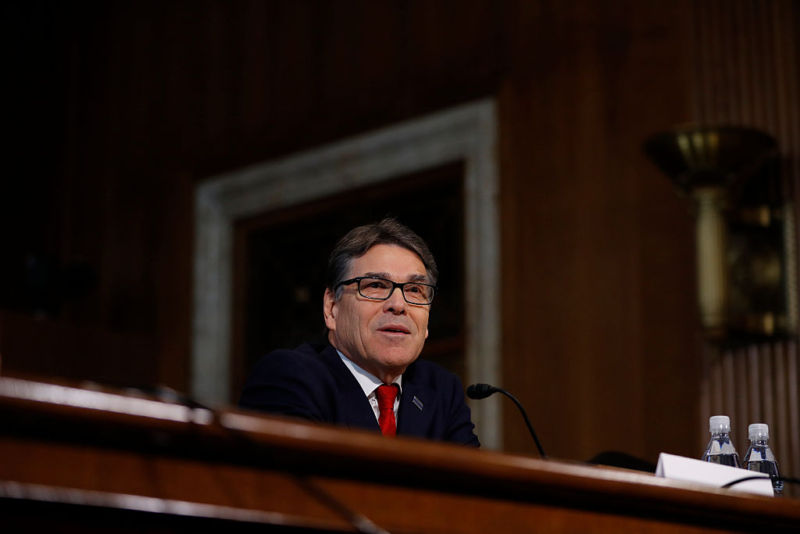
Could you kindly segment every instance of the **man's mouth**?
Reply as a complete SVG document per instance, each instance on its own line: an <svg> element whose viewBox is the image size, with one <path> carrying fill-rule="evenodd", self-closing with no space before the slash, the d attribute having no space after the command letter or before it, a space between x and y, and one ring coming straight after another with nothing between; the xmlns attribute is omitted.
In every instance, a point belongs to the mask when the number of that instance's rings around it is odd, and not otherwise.
<svg viewBox="0 0 800 534"><path fill-rule="evenodd" d="M382 332L393 334L410 334L410 330L402 325L387 325L377 329Z"/></svg>

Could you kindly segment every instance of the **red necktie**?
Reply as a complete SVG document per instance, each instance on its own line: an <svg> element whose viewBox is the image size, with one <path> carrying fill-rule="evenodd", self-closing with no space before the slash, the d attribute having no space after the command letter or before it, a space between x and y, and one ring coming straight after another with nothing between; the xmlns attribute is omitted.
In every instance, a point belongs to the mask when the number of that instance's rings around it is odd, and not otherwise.
<svg viewBox="0 0 800 534"><path fill-rule="evenodd" d="M379 417L379 424L383 435L388 435L392 436L396 435L396 422L394 412L394 403L399 389L396 384L388 385L383 384L376 389L376 395L380 412Z"/></svg>

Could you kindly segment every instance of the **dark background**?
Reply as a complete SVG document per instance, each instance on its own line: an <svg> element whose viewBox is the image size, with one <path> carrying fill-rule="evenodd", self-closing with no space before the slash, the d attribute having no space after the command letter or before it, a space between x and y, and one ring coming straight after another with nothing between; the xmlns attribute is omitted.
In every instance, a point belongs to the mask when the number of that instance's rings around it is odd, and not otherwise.
<svg viewBox="0 0 800 534"><path fill-rule="evenodd" d="M165 384L185 392L189 383L194 189L206 178L480 98L494 97L498 109L501 232L502 380L526 405L551 456L583 459L608 448L655 460L659 450L697 457L704 445L702 344L695 310L692 221L688 204L642 154L642 142L654 133L688 121L744 124L763 129L780 140L787 179L798 180L799 4L791 1L478 0L474 1L173 1L62 2L42 0L2 4L4 143L4 169L0 187L0 350L3 372L123 384ZM533 451L516 412L505 410L505 448L510 451ZM265 224L250 239L259 240L292 219ZM323 206L309 221L334 217ZM300 229L325 240L316 224ZM272 340L252 339L259 351ZM241 352L233 376L246 364Z"/></svg>

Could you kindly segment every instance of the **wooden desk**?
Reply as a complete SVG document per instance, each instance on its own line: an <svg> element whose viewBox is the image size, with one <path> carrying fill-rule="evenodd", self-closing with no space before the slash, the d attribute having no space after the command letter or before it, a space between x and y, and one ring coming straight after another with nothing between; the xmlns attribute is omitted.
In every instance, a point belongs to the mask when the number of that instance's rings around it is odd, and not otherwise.
<svg viewBox="0 0 800 534"><path fill-rule="evenodd" d="M35 531L82 532L177 532L209 527L227 531L326 532L463 533L526 532L761 532L800 531L800 501L753 496L670 481L636 472L497 453L407 438L385 438L376 434L308 424L233 410L216 411L164 401L144 395L0 378L0 504L4 524Z"/></svg>

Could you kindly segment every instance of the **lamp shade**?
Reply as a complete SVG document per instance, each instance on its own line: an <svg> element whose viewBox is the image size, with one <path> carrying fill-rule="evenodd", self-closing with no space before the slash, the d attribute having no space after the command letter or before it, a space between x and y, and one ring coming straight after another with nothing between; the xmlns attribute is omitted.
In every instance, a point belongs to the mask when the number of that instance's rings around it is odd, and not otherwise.
<svg viewBox="0 0 800 534"><path fill-rule="evenodd" d="M645 152L658 167L669 176L678 187L687 192L698 187L728 187L733 185L740 179L759 169L766 159L777 153L777 144L774 138L763 132L750 128L730 126L687 126L656 134L647 139L644 146Z"/></svg>

